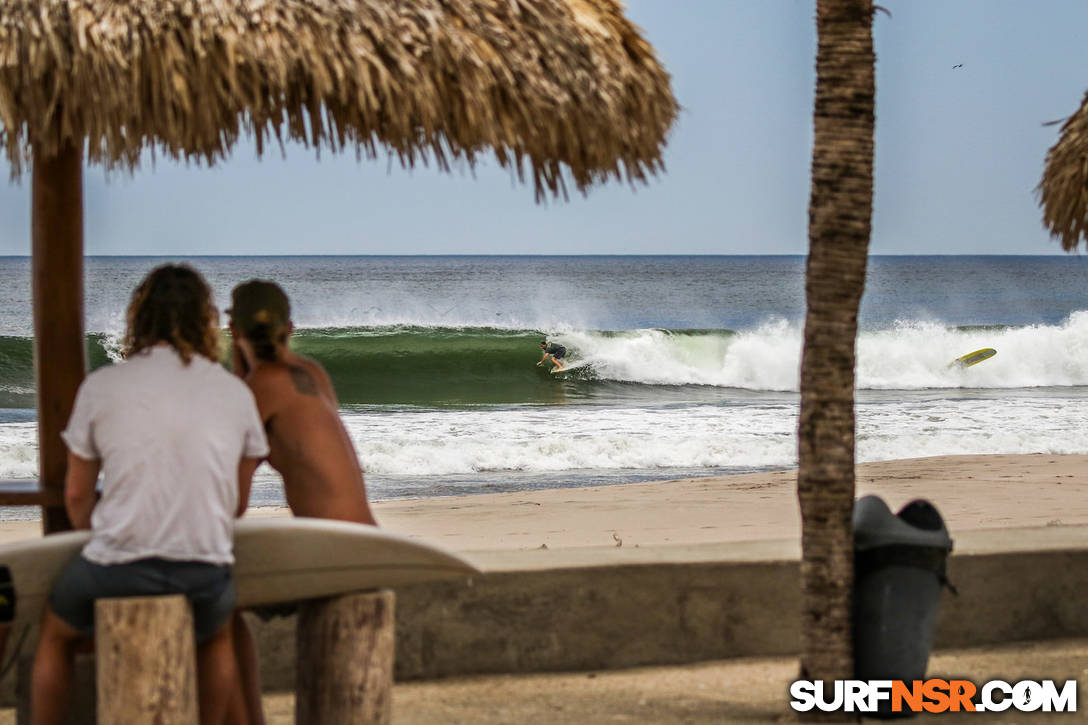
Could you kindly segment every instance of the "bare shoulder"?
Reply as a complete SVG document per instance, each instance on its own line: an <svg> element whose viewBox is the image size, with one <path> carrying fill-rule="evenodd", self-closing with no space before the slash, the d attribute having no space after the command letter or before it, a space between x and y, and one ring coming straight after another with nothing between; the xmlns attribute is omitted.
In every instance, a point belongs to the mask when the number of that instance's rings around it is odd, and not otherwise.
<svg viewBox="0 0 1088 725"><path fill-rule="evenodd" d="M275 363L262 363L246 377L245 381L259 401L264 396L282 393L284 386L291 386L288 366Z"/></svg>
<svg viewBox="0 0 1088 725"><path fill-rule="evenodd" d="M328 380L327 373L321 364L315 360L292 352L287 361L290 364L304 369L312 375L322 380Z"/></svg>
<svg viewBox="0 0 1088 725"><path fill-rule="evenodd" d="M285 393L289 391L289 382L285 371L282 366L271 364L262 364L250 372L243 380L252 393L262 420L266 422L278 413L283 404Z"/></svg>
<svg viewBox="0 0 1088 725"><path fill-rule="evenodd" d="M293 353L284 359L283 367L290 382L296 392L303 395L312 395L319 396L324 394L331 386L328 376L323 367L315 361L300 355Z"/></svg>

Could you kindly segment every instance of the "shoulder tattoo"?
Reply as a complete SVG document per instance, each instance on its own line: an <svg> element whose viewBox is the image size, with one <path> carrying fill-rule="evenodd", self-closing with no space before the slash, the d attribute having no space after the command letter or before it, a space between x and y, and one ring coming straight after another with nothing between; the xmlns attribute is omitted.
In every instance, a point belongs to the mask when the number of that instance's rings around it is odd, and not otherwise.
<svg viewBox="0 0 1088 725"><path fill-rule="evenodd" d="M316 381L311 373L303 367L292 364L289 368L290 376L295 388L298 393L308 395L318 395L318 389Z"/></svg>

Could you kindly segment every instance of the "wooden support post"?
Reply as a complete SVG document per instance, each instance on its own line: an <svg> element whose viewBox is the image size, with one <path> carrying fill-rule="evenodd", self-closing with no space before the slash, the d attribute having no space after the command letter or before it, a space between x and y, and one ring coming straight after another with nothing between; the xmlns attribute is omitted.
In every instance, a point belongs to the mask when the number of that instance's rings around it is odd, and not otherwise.
<svg viewBox="0 0 1088 725"><path fill-rule="evenodd" d="M83 224L82 201L82 146L69 145L53 157L43 158L35 150L32 187L32 286L34 329L34 352L38 407L39 469L42 489L63 493L67 451L60 435L70 415L78 387L86 372L83 312ZM42 520L44 533L68 530L71 526L63 506L44 506Z"/></svg>
<svg viewBox="0 0 1088 725"><path fill-rule="evenodd" d="M300 608L297 627L296 722L300 725L314 725L332 723L351 723L355 725L387 724L391 723L394 651L394 593L390 590L380 590L303 603Z"/></svg>
<svg viewBox="0 0 1088 725"><path fill-rule="evenodd" d="M153 723L160 725L197 725L199 718L194 628L190 606L182 595L101 599L95 602L95 628L97 699L98 722L111 725Z"/></svg>

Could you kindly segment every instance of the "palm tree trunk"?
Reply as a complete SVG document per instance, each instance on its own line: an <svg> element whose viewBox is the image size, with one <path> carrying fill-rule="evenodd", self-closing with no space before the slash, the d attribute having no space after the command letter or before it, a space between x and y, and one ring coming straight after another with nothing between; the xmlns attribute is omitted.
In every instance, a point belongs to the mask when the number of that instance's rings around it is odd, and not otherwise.
<svg viewBox="0 0 1088 725"><path fill-rule="evenodd" d="M809 230L810 246L806 272L807 310L801 375L798 492L802 516L802 678L822 680L847 679L853 676L851 625L851 594L853 579L852 513L854 494L854 383L857 317L865 281L873 194L873 151L875 82L871 0L817 0L818 52Z"/></svg>

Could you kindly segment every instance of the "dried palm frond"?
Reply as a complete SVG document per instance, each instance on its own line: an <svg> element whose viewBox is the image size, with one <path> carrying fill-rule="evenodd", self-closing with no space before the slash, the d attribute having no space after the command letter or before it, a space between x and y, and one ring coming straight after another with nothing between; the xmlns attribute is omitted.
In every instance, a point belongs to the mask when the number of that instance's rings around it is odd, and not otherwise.
<svg viewBox="0 0 1088 725"><path fill-rule="evenodd" d="M84 142L89 160L110 167L134 168L148 146L171 157L213 163L226 155L241 135L253 136L260 154L271 141L294 140L314 149L346 150L371 157L385 147L407 167L432 158L443 170L456 158L472 163L480 152L493 149L500 163L523 179L528 168L538 193L564 194L562 170L565 166L579 190L610 177L638 181L659 170L665 136L678 111L669 78L638 29L625 18L617 0L4 0L0 5L0 138L16 176L21 174L31 150L48 155L65 143Z"/></svg>
<svg viewBox="0 0 1088 725"><path fill-rule="evenodd" d="M1074 251L1083 237L1088 245L1088 93L1079 108L1062 126L1059 140L1047 153L1043 176L1037 190L1043 210L1043 221L1053 237L1058 238L1066 251Z"/></svg>

